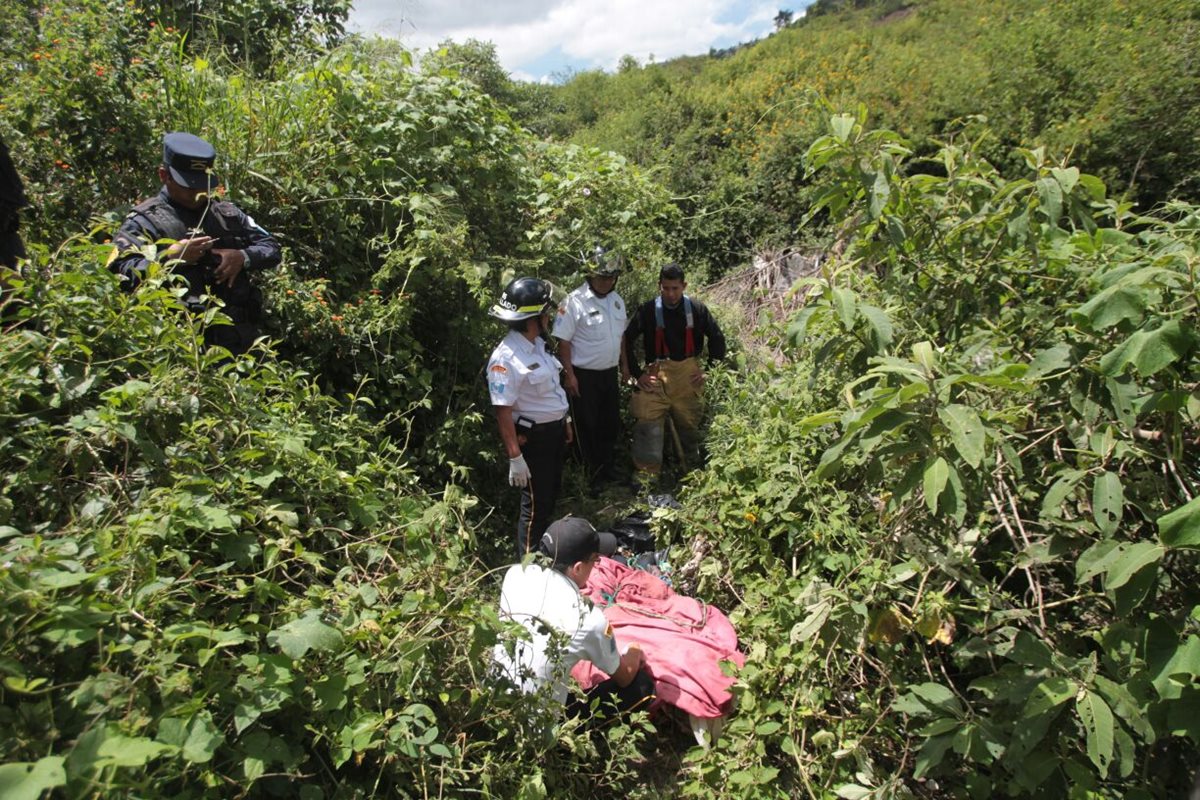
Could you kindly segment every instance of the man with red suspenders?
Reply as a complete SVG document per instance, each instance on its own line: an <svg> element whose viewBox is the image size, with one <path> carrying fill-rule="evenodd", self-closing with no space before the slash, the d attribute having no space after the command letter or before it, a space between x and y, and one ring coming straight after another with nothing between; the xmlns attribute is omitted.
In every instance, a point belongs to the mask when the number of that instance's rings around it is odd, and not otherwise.
<svg viewBox="0 0 1200 800"><path fill-rule="evenodd" d="M643 304L631 318L624 336L625 360L622 377L628 382L636 382L630 408L635 419L632 454L636 470L654 477L661 471L665 419L669 413L688 458L694 462L698 452L698 428L703 410L703 387L705 375L698 358L707 340L709 361L721 359L726 355L726 339L706 306L684 294L686 283L683 270L678 264L672 263L661 268L658 297ZM639 338L643 344L645 362L638 361L636 348Z"/></svg>

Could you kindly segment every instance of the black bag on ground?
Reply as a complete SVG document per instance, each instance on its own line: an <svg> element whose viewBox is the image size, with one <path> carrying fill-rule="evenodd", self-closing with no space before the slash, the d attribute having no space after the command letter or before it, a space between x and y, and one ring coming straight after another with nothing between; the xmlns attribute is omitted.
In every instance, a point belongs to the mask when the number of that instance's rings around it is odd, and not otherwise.
<svg viewBox="0 0 1200 800"><path fill-rule="evenodd" d="M654 535L650 527L651 511L656 508L681 508L671 494L663 494L646 497L646 508L634 511L613 523L609 530L616 538L619 547L636 554L658 550Z"/></svg>

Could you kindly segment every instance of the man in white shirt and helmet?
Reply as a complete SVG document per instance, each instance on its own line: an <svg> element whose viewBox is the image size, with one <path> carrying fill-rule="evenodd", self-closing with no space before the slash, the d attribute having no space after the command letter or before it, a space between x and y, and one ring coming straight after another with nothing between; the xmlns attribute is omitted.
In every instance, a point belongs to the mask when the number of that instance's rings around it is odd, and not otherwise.
<svg viewBox="0 0 1200 800"><path fill-rule="evenodd" d="M561 363L546 350L544 338L552 308L550 284L538 278L522 277L511 281L489 313L508 324L509 332L493 351L486 370L490 398L509 465L508 475L510 484L521 489L521 502L516 534L516 556L518 561L537 546L553 515L560 488L566 448L574 439L566 391L561 382Z"/></svg>

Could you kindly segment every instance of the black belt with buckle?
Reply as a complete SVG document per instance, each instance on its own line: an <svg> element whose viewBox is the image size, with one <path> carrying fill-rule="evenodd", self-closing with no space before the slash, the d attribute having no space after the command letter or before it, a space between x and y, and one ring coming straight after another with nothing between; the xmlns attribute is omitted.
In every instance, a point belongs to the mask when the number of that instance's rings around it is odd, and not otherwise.
<svg viewBox="0 0 1200 800"><path fill-rule="evenodd" d="M561 428L565 420L565 417L553 421L541 423L536 423L526 417L518 417L515 421L515 427L519 433L524 433L539 432L551 429Z"/></svg>

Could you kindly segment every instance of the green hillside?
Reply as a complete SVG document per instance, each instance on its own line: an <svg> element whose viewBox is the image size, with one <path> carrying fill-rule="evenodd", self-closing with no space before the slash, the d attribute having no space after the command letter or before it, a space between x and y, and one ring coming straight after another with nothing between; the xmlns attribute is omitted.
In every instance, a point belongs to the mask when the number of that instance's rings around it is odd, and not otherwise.
<svg viewBox="0 0 1200 800"><path fill-rule="evenodd" d="M716 275L745 260L752 248L785 244L822 235L801 224L813 197L801 158L825 118L822 99L838 109L868 108L870 124L903 132L920 155L935 156L938 142L973 136L968 126L982 118L988 132L980 152L1011 176L1024 166L1010 156L1013 146L1044 146L1049 154L1102 178L1114 193L1131 197L1145 210L1171 198L1195 200L1200 194L1200 72L1195 56L1200 6L1195 0L917 0L910 2L855 3L860 9L811 15L764 39L724 57L693 57L623 69L618 74L588 73L575 76L521 122L554 137L617 151L655 172L677 197L690 223L678 243L680 257L711 266ZM919 162L911 168L936 169L935 165Z"/></svg>
<svg viewBox="0 0 1200 800"><path fill-rule="evenodd" d="M836 2L736 52L580 75L558 88L513 83L485 44L452 44L417 61L393 42L346 37L341 0L129 3L124 0L0 0L0 136L11 149L32 204L20 213L29 259L0 278L0 798L504 798L1179 798L1190 792L1200 737L1200 211L1196 2ZM705 466L664 484L682 505L653 515L679 588L729 613L748 659L733 687L738 706L714 748L700 748L670 720L635 718L592 732L558 722L488 672L490 649L505 632L496 604L516 511L481 372L503 330L485 311L511 276L532 273L568 287L580 281L580 251L601 240L621 247L633 265L619 286L630 304L653 297L658 265L677 257L696 279L726 277L704 297L736 338L728 363L709 370ZM131 205L155 190L162 132L190 129L215 143L227 193L283 242L284 265L262 278L269 341L240 359L204 349L204 331L225 317L187 312L177 276L158 263L133 293L107 268L113 232ZM627 491L595 496L572 465L559 507L607 523L636 507ZM737 271L758 248L810 252L815 270L793 282L776 261L757 273Z"/></svg>

